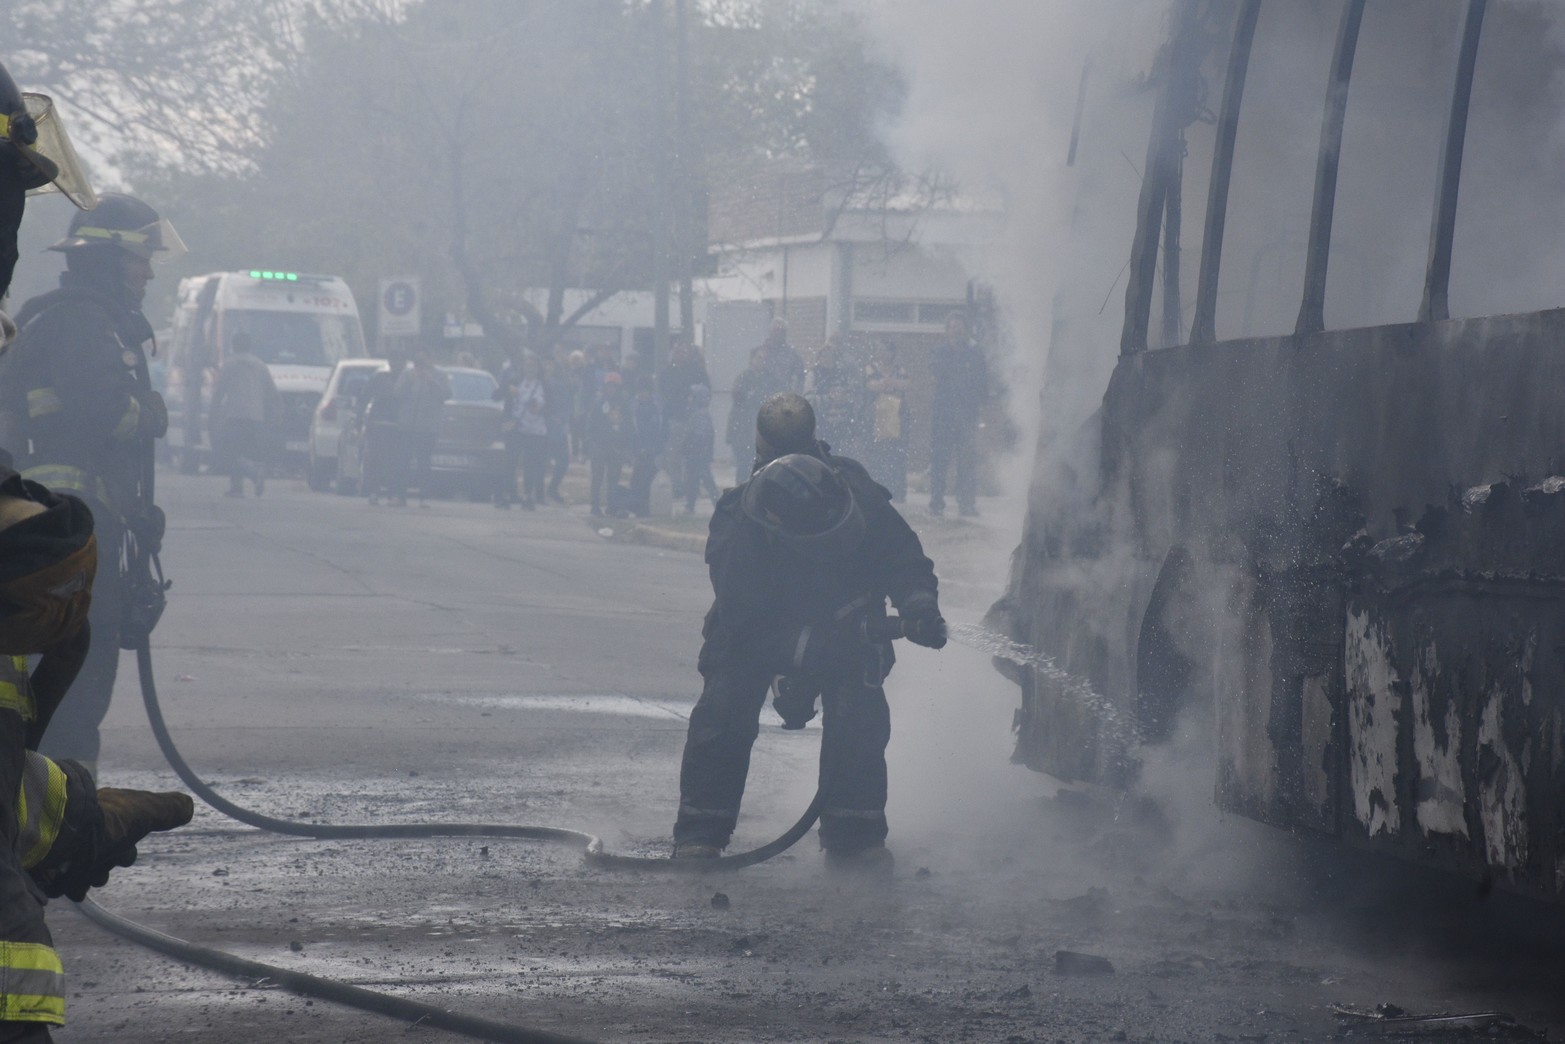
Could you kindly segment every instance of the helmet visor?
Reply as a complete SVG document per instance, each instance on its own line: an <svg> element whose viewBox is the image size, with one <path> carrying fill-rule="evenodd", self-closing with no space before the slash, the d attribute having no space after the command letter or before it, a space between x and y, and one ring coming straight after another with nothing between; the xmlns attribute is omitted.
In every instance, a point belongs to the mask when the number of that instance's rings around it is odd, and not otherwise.
<svg viewBox="0 0 1565 1044"><path fill-rule="evenodd" d="M114 245L155 262L166 263L184 256L187 251L186 246L171 223L165 217L135 230L112 229L93 225L90 219L74 230L65 244L69 247L100 245Z"/></svg>
<svg viewBox="0 0 1565 1044"><path fill-rule="evenodd" d="M36 126L37 138L29 147L56 169L51 181L32 191L33 194L58 190L68 197L76 206L85 210L93 208L97 202L97 197L82 167L51 98L43 94L25 93L23 97L27 112Z"/></svg>

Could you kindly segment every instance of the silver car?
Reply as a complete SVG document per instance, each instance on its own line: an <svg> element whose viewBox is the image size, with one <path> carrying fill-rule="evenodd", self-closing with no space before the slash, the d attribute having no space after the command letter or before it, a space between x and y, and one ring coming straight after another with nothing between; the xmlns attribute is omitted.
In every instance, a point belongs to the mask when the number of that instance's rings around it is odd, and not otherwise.
<svg viewBox="0 0 1565 1044"><path fill-rule="evenodd" d="M330 488L337 473L337 457L340 434L344 423L352 418L357 400L362 398L371 376L388 368L386 360L367 358L356 358L339 361L332 372L311 420L308 437L308 485L314 491L325 491Z"/></svg>

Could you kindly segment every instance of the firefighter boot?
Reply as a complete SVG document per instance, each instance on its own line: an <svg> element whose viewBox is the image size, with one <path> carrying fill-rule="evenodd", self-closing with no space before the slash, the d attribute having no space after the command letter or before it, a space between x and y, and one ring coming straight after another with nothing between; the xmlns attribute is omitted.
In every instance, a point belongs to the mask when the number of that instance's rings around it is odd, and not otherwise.
<svg viewBox="0 0 1565 1044"><path fill-rule="evenodd" d="M721 856L721 846L714 844L699 842L676 843L672 859L683 861L693 861L716 860Z"/></svg>
<svg viewBox="0 0 1565 1044"><path fill-rule="evenodd" d="M825 863L829 871L873 881L890 881L894 875L894 857L890 850L882 843L861 848L825 850Z"/></svg>

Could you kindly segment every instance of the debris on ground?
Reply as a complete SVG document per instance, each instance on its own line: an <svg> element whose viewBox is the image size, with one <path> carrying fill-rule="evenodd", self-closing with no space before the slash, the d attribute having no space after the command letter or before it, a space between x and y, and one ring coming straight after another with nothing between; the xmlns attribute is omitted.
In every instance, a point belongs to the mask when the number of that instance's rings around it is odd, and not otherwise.
<svg viewBox="0 0 1565 1044"><path fill-rule="evenodd" d="M718 892L711 897L711 905L713 909L720 910L728 910L731 906L731 902L729 897L726 893Z"/></svg>
<svg viewBox="0 0 1565 1044"><path fill-rule="evenodd" d="M1548 1036L1524 1026L1508 1013L1496 1011L1467 1013L1448 1013L1414 1014L1394 1004L1381 1004L1370 1010L1335 1004L1331 1008L1337 1018L1340 1030L1349 1032L1361 1028L1374 1029L1385 1035L1443 1033L1465 1036L1469 1035L1497 1039L1542 1041Z"/></svg>
<svg viewBox="0 0 1565 1044"><path fill-rule="evenodd" d="M1055 973L1062 975L1103 975L1116 973L1113 964L1106 958L1100 956L1065 950L1058 950L1055 955Z"/></svg>
<svg viewBox="0 0 1565 1044"><path fill-rule="evenodd" d="M1108 889L1101 887L1091 887L1085 894L1062 900L1051 900L1051 905L1062 914L1079 922L1092 922L1100 920L1109 912L1110 894Z"/></svg>

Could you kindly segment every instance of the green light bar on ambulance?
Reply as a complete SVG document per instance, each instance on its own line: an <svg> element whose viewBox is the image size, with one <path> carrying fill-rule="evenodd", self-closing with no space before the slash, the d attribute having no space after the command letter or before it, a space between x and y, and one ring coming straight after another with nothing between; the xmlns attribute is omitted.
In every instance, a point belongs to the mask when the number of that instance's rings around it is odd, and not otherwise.
<svg viewBox="0 0 1565 1044"><path fill-rule="evenodd" d="M250 270L248 274L251 278L269 281L278 281L297 282L299 278L298 273L255 270Z"/></svg>

